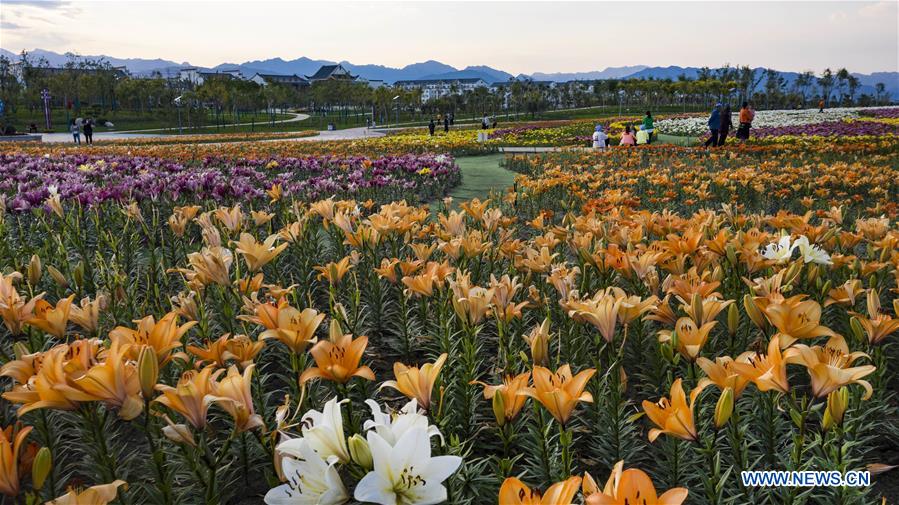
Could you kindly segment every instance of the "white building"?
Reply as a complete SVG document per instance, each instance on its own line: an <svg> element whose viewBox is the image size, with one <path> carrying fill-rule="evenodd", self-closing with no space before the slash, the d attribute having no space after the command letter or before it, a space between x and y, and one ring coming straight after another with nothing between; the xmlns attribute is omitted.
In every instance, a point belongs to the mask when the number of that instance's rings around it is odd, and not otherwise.
<svg viewBox="0 0 899 505"><path fill-rule="evenodd" d="M308 80L294 74L289 75L271 74L264 74L256 73L249 80L254 82L262 86L267 86L271 84L278 84L293 87L297 89L311 85Z"/></svg>
<svg viewBox="0 0 899 505"><path fill-rule="evenodd" d="M179 74L179 80L189 82L195 86L199 86L209 79L220 78L229 80L234 79L242 80L243 77L238 69L227 70L223 71L212 72L201 70L195 67L185 67L180 69Z"/></svg>
<svg viewBox="0 0 899 505"><path fill-rule="evenodd" d="M422 89L422 101L426 102L444 97L453 94L462 94L466 91L473 90L480 87L488 87L488 83L480 78L461 78L457 79L436 79L408 80L398 81L394 84L408 90L415 89Z"/></svg>

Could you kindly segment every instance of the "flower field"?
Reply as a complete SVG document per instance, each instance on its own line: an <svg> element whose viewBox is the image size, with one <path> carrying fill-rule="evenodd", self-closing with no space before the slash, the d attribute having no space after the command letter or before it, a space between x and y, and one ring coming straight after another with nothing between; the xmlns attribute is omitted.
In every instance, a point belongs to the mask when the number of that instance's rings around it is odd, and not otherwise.
<svg viewBox="0 0 899 505"><path fill-rule="evenodd" d="M861 142L839 143L815 136L777 136L763 143L711 151L657 145L599 153L574 150L506 159L506 167L519 173L514 187L485 201L439 200L461 177L452 154L480 152L503 142L572 142L590 122L524 126L494 131L486 146L475 143L473 130L428 138L417 133L346 142L276 142L186 146L4 147L0 159L0 390L0 490L8 503L297 504L305 503L604 504L880 503L883 487L762 488L742 486L741 470L871 470L876 482L893 478L898 459L899 275L899 145L895 135L874 135ZM853 117L853 124L892 119L892 109ZM628 118L607 123L614 133Z"/></svg>
<svg viewBox="0 0 899 505"><path fill-rule="evenodd" d="M819 113L817 109L757 111L751 132L754 137L807 136L855 136L899 134L896 123L889 121L899 113L899 107L874 109L870 108L829 108ZM656 122L656 128L662 133L681 136L702 136L708 134L707 115L696 115L688 117L662 119ZM738 118L739 110L734 110L733 115L733 123L736 127L739 123Z"/></svg>

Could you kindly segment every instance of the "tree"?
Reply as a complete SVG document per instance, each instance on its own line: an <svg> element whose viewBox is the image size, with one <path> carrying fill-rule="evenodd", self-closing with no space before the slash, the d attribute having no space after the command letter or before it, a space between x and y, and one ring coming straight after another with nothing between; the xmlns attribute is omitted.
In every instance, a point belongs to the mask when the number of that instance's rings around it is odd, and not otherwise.
<svg viewBox="0 0 899 505"><path fill-rule="evenodd" d="M832 71L830 68L826 68L822 74L821 77L817 78L817 82L821 90L822 98L826 104L824 105L829 105L830 94L834 84L834 76Z"/></svg>

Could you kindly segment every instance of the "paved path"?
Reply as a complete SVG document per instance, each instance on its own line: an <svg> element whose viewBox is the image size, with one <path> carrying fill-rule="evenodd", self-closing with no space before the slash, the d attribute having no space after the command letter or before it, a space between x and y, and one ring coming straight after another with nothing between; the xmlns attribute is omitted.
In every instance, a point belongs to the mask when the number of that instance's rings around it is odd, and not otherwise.
<svg viewBox="0 0 899 505"><path fill-rule="evenodd" d="M171 132L173 128L165 128L138 130L116 131L103 131L97 126L93 136L95 141L106 140L112 140L136 138L171 137L173 133L153 133L156 132ZM73 136L69 133L50 133L48 134L42 134L42 141L53 143L73 143ZM305 120L309 118L309 115L300 113L291 113L294 117L286 119L275 121L275 124L291 123ZM211 131L205 131L216 127L210 126L202 129L192 131L187 134L212 134L217 132ZM254 124L253 122L244 122L225 125L221 125L222 127L245 126ZM256 122L255 124L272 124L268 122ZM84 136L82 132L81 139L83 143Z"/></svg>
<svg viewBox="0 0 899 505"><path fill-rule="evenodd" d="M365 127L357 127L338 130L328 131L327 130L319 131L319 135L310 137L303 137L292 139L284 139L295 141L317 141L340 140L347 140L383 137L385 133Z"/></svg>

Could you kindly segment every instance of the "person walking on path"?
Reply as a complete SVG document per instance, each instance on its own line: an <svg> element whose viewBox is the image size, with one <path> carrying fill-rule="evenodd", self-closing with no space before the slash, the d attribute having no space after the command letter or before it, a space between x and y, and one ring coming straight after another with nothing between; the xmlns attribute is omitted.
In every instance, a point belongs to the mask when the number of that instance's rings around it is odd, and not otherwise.
<svg viewBox="0 0 899 505"><path fill-rule="evenodd" d="M451 111L449 115L450 125L454 125L454 112Z"/></svg>
<svg viewBox="0 0 899 505"><path fill-rule="evenodd" d="M742 143L749 139L751 126L755 113L748 102L744 100L739 115L739 127L736 136Z"/></svg>
<svg viewBox="0 0 899 505"><path fill-rule="evenodd" d="M628 146L636 146L636 139L631 130L630 125L627 125L623 134L622 135L619 145Z"/></svg>
<svg viewBox="0 0 899 505"><path fill-rule="evenodd" d="M704 147L713 147L717 146L719 133L720 113L721 103L716 103L716 104L711 113L707 123L710 131L710 138L704 143Z"/></svg>
<svg viewBox="0 0 899 505"><path fill-rule="evenodd" d="M70 132L72 133L75 144L81 144L80 137L80 128L78 124L75 120L72 120L70 127Z"/></svg>
<svg viewBox="0 0 899 505"><path fill-rule="evenodd" d="M85 138L86 144L92 145L93 125L92 119L88 118L85 122L83 126L83 131Z"/></svg>
<svg viewBox="0 0 899 505"><path fill-rule="evenodd" d="M722 146L725 144L728 133L732 125L731 108L729 104L724 104L720 114L719 122L718 141L717 145Z"/></svg>
<svg viewBox="0 0 899 505"><path fill-rule="evenodd" d="M593 148L600 151L605 151L607 143L608 137L604 132L602 125L596 125L595 130L592 136Z"/></svg>
<svg viewBox="0 0 899 505"><path fill-rule="evenodd" d="M428 127L430 137L434 135L436 126L433 117L430 120Z"/></svg>
<svg viewBox="0 0 899 505"><path fill-rule="evenodd" d="M819 108L819 113L824 113L825 103L824 99L821 99L818 104Z"/></svg>
<svg viewBox="0 0 899 505"><path fill-rule="evenodd" d="M485 113L482 119L482 129L486 130L487 129L489 128L489 120L487 115Z"/></svg>
<svg viewBox="0 0 899 505"><path fill-rule="evenodd" d="M444 131L446 134L449 130L449 124L450 124L448 115L444 115L443 122Z"/></svg>
<svg viewBox="0 0 899 505"><path fill-rule="evenodd" d="M642 130L647 131L647 144L651 144L652 140L652 136L654 129L654 123L653 118L650 111L646 111L646 114L643 119L642 124Z"/></svg>

